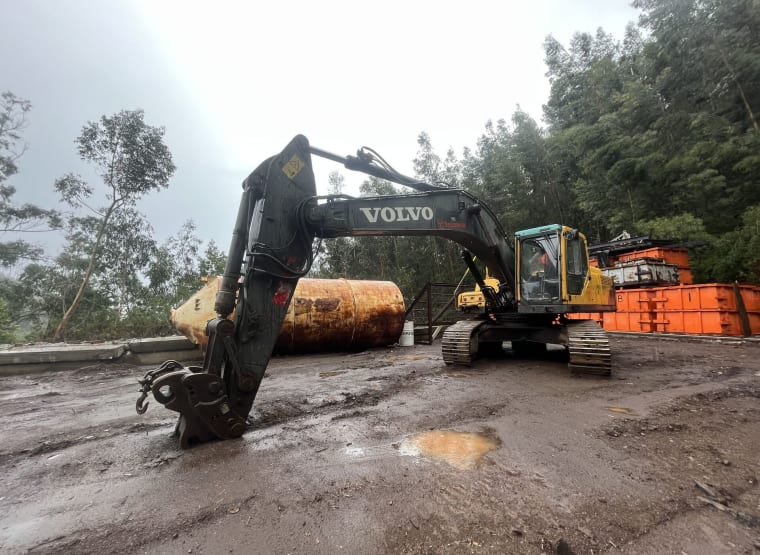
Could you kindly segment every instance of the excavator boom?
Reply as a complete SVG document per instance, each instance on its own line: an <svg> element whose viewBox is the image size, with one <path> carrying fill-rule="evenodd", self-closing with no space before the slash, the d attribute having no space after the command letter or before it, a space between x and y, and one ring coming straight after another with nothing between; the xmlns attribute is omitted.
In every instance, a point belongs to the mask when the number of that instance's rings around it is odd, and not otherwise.
<svg viewBox="0 0 760 555"><path fill-rule="evenodd" d="M507 241L506 235L495 216L473 196L462 190L437 190L426 193L355 198L333 198L321 204L312 201L306 213L307 225L317 236L325 237L373 235L378 236L438 236L458 243L481 259L514 297L515 290L514 251Z"/></svg>

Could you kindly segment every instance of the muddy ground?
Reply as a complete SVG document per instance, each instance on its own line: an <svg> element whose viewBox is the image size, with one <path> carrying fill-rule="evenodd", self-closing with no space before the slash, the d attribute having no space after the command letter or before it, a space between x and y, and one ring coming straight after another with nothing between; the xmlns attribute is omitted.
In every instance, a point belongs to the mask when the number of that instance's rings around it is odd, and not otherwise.
<svg viewBox="0 0 760 555"><path fill-rule="evenodd" d="M445 367L437 345L382 349L353 354L274 357L255 405L250 428L241 440L210 443L182 452L171 435L174 415L154 403L142 418L133 412L140 367L97 365L73 371L0 378L0 412L3 429L0 447L0 551L43 553L331 553L760 553L760 343L707 343L616 336L613 378L572 377L561 361L506 358L479 362L473 368ZM477 434L448 436L417 434L449 430ZM450 449L463 458L445 458Z"/></svg>

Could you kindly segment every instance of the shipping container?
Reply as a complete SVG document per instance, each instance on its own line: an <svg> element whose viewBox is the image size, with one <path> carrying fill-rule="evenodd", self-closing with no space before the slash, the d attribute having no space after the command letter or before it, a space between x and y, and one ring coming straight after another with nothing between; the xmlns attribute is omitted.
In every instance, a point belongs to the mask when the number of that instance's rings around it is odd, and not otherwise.
<svg viewBox="0 0 760 555"><path fill-rule="evenodd" d="M637 289L616 289L617 312L576 315L572 317L593 319L602 322L605 330L612 331L681 333L703 335L743 336L745 332L733 284L701 284ZM743 285L738 287L746 313L750 334L760 334L760 287Z"/></svg>

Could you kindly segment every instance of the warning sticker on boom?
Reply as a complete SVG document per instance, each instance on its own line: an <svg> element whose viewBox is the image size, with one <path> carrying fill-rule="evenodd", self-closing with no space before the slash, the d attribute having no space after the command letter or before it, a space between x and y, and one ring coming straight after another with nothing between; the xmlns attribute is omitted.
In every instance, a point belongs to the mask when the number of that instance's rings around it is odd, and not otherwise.
<svg viewBox="0 0 760 555"><path fill-rule="evenodd" d="M304 166L304 162L296 155L294 154L290 160L284 165L282 169L288 178L292 180L300 173Z"/></svg>

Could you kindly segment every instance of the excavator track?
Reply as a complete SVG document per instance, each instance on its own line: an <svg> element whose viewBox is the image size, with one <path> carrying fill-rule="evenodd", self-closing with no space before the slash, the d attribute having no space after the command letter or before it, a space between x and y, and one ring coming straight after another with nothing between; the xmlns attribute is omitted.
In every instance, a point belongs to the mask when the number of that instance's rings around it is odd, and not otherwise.
<svg viewBox="0 0 760 555"><path fill-rule="evenodd" d="M570 370L574 373L607 376L611 375L611 355L608 336L600 326L593 320L568 321L566 327L568 336L569 366Z"/></svg>
<svg viewBox="0 0 760 555"><path fill-rule="evenodd" d="M450 326L446 330L443 335L442 342L442 351L443 359L446 364L453 364L470 366L477 355L478 349L477 329L486 322L483 320L461 320Z"/></svg>

